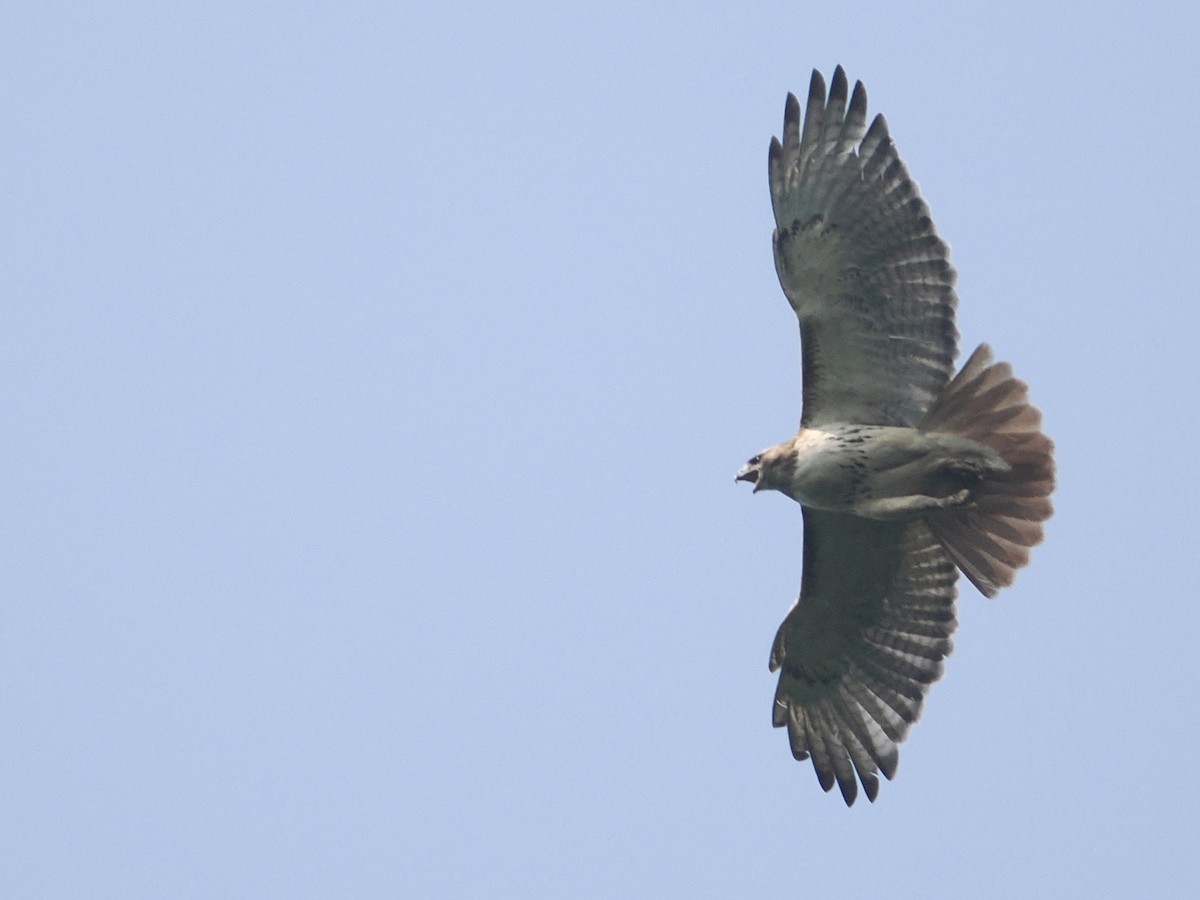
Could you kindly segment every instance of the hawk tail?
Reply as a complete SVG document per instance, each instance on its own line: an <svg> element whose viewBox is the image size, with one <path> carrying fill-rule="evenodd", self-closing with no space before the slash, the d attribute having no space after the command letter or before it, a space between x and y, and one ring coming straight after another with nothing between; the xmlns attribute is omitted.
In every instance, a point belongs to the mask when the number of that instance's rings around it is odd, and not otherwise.
<svg viewBox="0 0 1200 900"><path fill-rule="evenodd" d="M983 594L990 597L1013 582L1016 571L1028 562L1030 548L1043 540L1042 522L1052 514L1050 495L1056 483L1052 441L1041 431L1041 412L1029 402L1027 384L1013 376L1011 366L1006 362L994 363L989 345L981 344L942 392L921 421L922 430L947 432L968 438L994 450L1010 465L1007 471L985 475L972 490L972 501L966 506L927 513L926 523L960 569Z"/></svg>

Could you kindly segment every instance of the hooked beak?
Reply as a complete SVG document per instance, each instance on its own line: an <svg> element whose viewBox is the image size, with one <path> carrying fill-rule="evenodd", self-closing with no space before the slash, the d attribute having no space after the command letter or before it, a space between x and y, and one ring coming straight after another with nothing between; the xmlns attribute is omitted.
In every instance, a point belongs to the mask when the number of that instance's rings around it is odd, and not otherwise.
<svg viewBox="0 0 1200 900"><path fill-rule="evenodd" d="M747 464L740 469L735 477L735 481L745 481L754 483L754 493L760 489L761 467L755 465Z"/></svg>

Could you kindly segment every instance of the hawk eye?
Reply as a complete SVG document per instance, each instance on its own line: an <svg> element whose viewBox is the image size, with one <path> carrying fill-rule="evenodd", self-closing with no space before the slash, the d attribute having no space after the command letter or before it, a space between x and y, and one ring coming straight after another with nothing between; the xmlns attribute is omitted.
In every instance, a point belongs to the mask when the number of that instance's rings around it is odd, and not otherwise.
<svg viewBox="0 0 1200 900"><path fill-rule="evenodd" d="M759 465L762 461L762 455L756 455L749 460L749 465Z"/></svg>

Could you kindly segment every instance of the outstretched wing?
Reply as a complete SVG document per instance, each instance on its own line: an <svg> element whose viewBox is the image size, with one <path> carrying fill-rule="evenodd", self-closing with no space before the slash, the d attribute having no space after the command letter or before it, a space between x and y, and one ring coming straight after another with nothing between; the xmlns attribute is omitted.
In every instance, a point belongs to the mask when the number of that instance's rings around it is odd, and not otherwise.
<svg viewBox="0 0 1200 900"><path fill-rule="evenodd" d="M898 745L920 713L925 693L942 672L943 660L951 651L955 625L956 568L923 521L897 522L871 520L804 508L804 575L799 599L780 627L771 653L770 668L781 672L773 710L773 725L787 729L793 755L801 760L811 757L822 789L829 792L836 781L848 806L857 796L856 773L869 800L874 801L879 787L878 772L891 780L898 762Z"/></svg>
<svg viewBox="0 0 1200 900"><path fill-rule="evenodd" d="M800 103L788 94L782 142L772 138L769 157L769 179L776 226L773 240L777 272L785 293L800 322L803 364L803 426L840 422L914 426L949 379L957 352L955 272L948 260L949 248L937 235L927 206L897 153L882 114L866 125L866 92L858 81L847 104L847 78L839 65L826 98L825 80L814 70L801 131Z"/></svg>

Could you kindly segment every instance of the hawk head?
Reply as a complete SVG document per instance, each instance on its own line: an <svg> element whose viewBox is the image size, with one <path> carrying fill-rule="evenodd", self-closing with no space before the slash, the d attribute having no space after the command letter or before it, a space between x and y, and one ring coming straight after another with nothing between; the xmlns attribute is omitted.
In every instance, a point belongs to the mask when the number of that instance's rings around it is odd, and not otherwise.
<svg viewBox="0 0 1200 900"><path fill-rule="evenodd" d="M783 490L791 484L796 453L792 441L767 449L751 458L736 474L735 481L747 481L754 483L754 492L761 490Z"/></svg>

